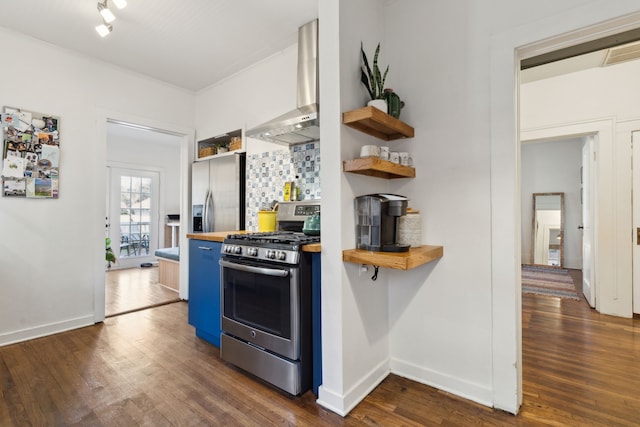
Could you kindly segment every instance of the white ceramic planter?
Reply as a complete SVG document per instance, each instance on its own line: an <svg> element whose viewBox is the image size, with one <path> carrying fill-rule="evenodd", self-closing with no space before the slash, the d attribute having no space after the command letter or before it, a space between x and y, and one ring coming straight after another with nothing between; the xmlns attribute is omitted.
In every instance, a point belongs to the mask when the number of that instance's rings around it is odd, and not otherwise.
<svg viewBox="0 0 640 427"><path fill-rule="evenodd" d="M372 106L386 113L388 113L388 106L385 100L383 99L374 99L376 100L372 100L367 103L368 106Z"/></svg>

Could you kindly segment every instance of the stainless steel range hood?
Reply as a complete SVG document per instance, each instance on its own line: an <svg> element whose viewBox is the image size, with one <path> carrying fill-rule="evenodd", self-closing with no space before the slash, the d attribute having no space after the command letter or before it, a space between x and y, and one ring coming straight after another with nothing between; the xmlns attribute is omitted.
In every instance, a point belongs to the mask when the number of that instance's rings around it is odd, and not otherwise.
<svg viewBox="0 0 640 427"><path fill-rule="evenodd" d="M289 145L299 144L320 140L319 130L318 77L318 20L316 19L300 27L298 31L297 107L297 108L287 113L247 131L247 136L252 138Z"/></svg>

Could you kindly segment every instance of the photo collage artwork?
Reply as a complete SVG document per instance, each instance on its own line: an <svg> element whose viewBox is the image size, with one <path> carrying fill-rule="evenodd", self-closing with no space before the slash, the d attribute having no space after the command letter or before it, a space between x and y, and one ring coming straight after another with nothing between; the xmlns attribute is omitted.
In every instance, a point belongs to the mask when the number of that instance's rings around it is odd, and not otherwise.
<svg viewBox="0 0 640 427"><path fill-rule="evenodd" d="M52 116L9 107L5 107L1 115L1 124L3 131L3 163L1 171L3 196L33 198L58 198L59 170L59 119Z"/></svg>

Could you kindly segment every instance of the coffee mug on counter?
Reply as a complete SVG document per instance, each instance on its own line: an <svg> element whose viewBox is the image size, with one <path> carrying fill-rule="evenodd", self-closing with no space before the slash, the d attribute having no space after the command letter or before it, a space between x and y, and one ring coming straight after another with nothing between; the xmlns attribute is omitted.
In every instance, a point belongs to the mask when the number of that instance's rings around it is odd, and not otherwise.
<svg viewBox="0 0 640 427"><path fill-rule="evenodd" d="M370 157L378 157L380 153L380 147L379 147L375 145L366 145L361 148L360 155L361 158Z"/></svg>

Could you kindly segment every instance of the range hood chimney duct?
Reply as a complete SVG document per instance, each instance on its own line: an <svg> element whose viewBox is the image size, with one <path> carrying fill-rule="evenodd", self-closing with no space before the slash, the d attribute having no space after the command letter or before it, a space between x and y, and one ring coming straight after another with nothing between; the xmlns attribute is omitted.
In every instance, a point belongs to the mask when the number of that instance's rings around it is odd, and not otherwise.
<svg viewBox="0 0 640 427"><path fill-rule="evenodd" d="M291 145L306 143L320 140L319 132L318 73L318 20L316 19L300 27L298 31L298 59L297 82L297 108L287 113L247 131L247 136L253 138L282 144Z"/></svg>

